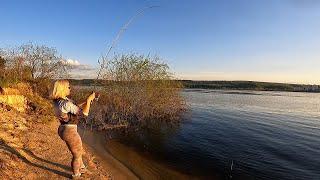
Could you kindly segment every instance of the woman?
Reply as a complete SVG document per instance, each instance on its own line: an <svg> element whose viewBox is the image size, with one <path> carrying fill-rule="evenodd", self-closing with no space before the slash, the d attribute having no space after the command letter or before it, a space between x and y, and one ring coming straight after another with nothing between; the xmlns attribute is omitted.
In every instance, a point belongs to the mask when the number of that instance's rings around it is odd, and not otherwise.
<svg viewBox="0 0 320 180"><path fill-rule="evenodd" d="M67 98L68 95L70 95L70 86L69 81L65 80L57 80L54 84L52 95L53 100L54 104L55 114L57 116L61 123L58 129L58 133L62 140L64 140L72 154L73 157L71 165L73 170L73 177L80 177L82 172L83 174L86 169L82 159L83 150L82 143L80 136L77 131L77 125L80 119L84 119L83 117L89 116L88 115L91 103L95 97L95 93L93 93L87 98L86 102L82 103L76 106L73 101Z"/></svg>

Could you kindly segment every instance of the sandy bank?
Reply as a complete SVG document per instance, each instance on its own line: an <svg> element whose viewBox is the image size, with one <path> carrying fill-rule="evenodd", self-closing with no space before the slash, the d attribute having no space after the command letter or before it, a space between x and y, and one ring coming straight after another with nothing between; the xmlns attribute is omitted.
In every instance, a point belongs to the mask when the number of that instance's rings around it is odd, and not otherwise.
<svg viewBox="0 0 320 180"><path fill-rule="evenodd" d="M106 140L104 138L103 139L104 135L98 132L94 132L80 128L79 127L79 131L81 138L82 136L83 141L86 145L89 150L94 153L97 158L98 156L101 161L101 165L102 165L111 173L115 180L116 179L131 179L129 180L139 179L135 174L120 162L111 155L108 152L104 146L106 144Z"/></svg>
<svg viewBox="0 0 320 180"><path fill-rule="evenodd" d="M53 109L51 101L42 97L37 94L32 92L31 87L27 84L20 83L13 88L1 88L0 97L0 179L70 179L72 173L71 164L72 156L65 143L58 135L57 130L60 123L53 114L52 109ZM137 177L129 170L110 155L101 146L103 139L97 137L91 132L87 132L85 136L79 127L80 135L84 137L84 144L85 154L83 158L85 163L89 169L88 173L82 175L82 179L137 179Z"/></svg>
<svg viewBox="0 0 320 180"><path fill-rule="evenodd" d="M43 115L31 114L22 113L14 110L9 111L2 107L0 107L0 179L70 179L72 173L70 165L72 157L65 143L60 138L57 133L59 122L55 119L49 122L44 123L41 119ZM86 153L84 157L84 161L88 165L89 173L83 175L82 179L113 179L109 171L100 160L85 144L84 146Z"/></svg>

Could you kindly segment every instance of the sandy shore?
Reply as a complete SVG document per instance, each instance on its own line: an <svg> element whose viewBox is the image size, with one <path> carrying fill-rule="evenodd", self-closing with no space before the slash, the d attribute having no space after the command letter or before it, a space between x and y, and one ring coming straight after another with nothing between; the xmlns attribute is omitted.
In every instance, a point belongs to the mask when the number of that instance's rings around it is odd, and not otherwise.
<svg viewBox="0 0 320 180"><path fill-rule="evenodd" d="M65 143L58 135L57 130L60 124L58 120L51 111L52 107L51 101L45 98L41 97L37 94L33 93L30 86L22 83L18 84L16 88L4 88L0 98L0 179L70 179L72 174L71 164L72 156ZM76 179L138 179L133 173L104 150L102 136L96 136L91 132L87 132L86 136L79 127L78 130L83 138L85 152L83 159L88 168L87 173L83 174L82 177Z"/></svg>
<svg viewBox="0 0 320 180"><path fill-rule="evenodd" d="M41 115L32 115L11 110L9 111L1 107L0 108L0 179L70 179L72 173L70 165L72 157L65 143L60 138L57 133L59 122L55 119L49 122L43 123L41 120ZM104 155L103 159L95 154L100 149L94 149L88 145L84 144L86 154L84 156L84 162L88 165L89 172L83 175L81 179L134 179L135 176L129 171L106 153L99 153Z"/></svg>
<svg viewBox="0 0 320 180"><path fill-rule="evenodd" d="M84 143L90 152L94 152L95 156L99 158L102 166L104 166L112 175L114 179L131 179L129 180L139 179L135 174L119 161L109 154L105 147L106 143L105 139L102 133L96 132L94 132L87 130L86 131L80 128L79 129L79 133Z"/></svg>

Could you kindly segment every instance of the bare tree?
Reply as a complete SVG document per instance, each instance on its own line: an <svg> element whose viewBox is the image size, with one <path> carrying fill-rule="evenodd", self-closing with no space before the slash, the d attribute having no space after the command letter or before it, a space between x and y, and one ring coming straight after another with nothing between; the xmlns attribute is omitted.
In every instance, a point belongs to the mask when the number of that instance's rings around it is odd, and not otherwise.
<svg viewBox="0 0 320 180"><path fill-rule="evenodd" d="M42 45L36 45L32 43L28 43L30 44L26 44L19 47L19 51L21 52L21 56L23 57L24 61L23 63L30 68L32 76L33 79L42 78L52 78L59 77L63 76L67 74L67 66L63 61L61 55L58 55L57 51L55 48L49 47Z"/></svg>
<svg viewBox="0 0 320 180"><path fill-rule="evenodd" d="M15 76L18 76L21 80L25 74L30 74L32 80L33 79L58 78L67 77L68 73L69 66L64 62L62 56L58 54L57 50L52 47L48 47L44 45L39 45L32 43L29 43L13 48L2 50L5 53L3 53L8 61L8 67L16 73Z"/></svg>

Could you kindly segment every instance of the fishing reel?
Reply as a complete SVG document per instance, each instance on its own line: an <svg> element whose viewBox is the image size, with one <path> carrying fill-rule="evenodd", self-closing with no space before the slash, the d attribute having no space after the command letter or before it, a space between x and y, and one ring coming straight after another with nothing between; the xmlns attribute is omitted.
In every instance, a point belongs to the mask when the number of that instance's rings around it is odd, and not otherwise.
<svg viewBox="0 0 320 180"><path fill-rule="evenodd" d="M98 92L91 91L93 92L91 93L95 93L95 96L94 100L97 101L99 100L101 94Z"/></svg>
<svg viewBox="0 0 320 180"><path fill-rule="evenodd" d="M100 93L98 92L96 92L92 91L91 94L94 93L95 93L95 97L94 98L90 103L91 105L95 100L95 102L99 102L98 101L100 97Z"/></svg>

